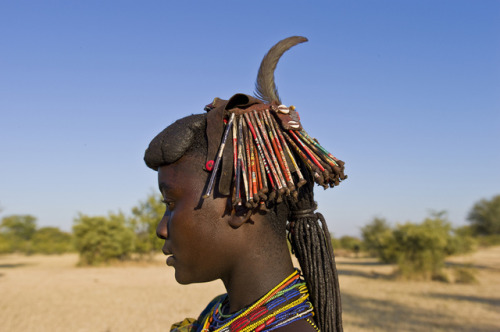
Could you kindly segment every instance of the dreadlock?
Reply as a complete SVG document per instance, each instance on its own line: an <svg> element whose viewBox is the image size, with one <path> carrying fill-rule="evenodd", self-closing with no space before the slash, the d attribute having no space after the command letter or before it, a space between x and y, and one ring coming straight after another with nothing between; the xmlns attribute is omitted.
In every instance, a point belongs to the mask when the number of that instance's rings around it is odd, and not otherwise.
<svg viewBox="0 0 500 332"><path fill-rule="evenodd" d="M292 251L298 260L307 284L310 294L311 301L315 309L316 316L314 317L317 325L323 331L343 331L341 302L338 278L330 235L326 222L322 214L313 212L316 208L313 192L313 182L308 180L308 184L302 187L297 201L290 200L288 204L290 209L288 229L288 237L292 247Z"/></svg>

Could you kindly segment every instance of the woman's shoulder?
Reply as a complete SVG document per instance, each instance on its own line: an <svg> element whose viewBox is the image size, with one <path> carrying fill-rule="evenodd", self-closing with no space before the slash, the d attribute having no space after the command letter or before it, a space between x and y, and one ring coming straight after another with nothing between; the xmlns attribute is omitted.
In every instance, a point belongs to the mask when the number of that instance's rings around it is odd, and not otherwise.
<svg viewBox="0 0 500 332"><path fill-rule="evenodd" d="M211 313L212 309L222 300L228 295L226 294L221 295L217 296L211 301L209 303L199 316L198 319L190 318L186 318L182 321L174 324L173 323L170 329L171 332L190 332L197 331L199 327L204 321Z"/></svg>

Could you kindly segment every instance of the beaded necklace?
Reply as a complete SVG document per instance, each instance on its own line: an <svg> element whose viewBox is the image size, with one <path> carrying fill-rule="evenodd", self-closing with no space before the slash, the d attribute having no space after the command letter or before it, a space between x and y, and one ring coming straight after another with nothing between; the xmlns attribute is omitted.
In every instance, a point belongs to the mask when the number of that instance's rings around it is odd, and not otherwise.
<svg viewBox="0 0 500 332"><path fill-rule="evenodd" d="M300 279L300 273L296 270L289 276L252 305L233 314L227 315L223 314L223 307L227 302L227 296L221 299L214 305L210 314L202 325L201 332L224 332L271 331L275 329L291 323L297 320L307 318L313 316L313 309L312 305L309 301L309 296L307 288L304 281Z"/></svg>

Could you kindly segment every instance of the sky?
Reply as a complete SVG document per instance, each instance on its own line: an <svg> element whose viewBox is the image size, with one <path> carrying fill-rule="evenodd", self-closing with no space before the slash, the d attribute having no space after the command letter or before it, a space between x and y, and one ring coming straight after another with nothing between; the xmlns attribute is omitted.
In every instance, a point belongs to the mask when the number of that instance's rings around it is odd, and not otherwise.
<svg viewBox="0 0 500 332"><path fill-rule="evenodd" d="M361 227L376 217L386 218L391 224L421 221L433 211L446 211L453 226L466 225L468 212L477 201L500 193L500 2L447 0L391 1L374 0L342 1L19 1L0 2L0 197L1 217L13 214L31 214L38 218L38 226L56 226L69 231L77 214L99 215L121 211L129 214L131 208L157 189L156 173L143 165L144 150L155 135L178 118L203 111L203 107L216 97L227 99L236 93L252 94L257 71L264 54L279 40L295 35L306 36L310 41L294 47L281 58L274 75L283 104L297 106L304 128L336 157L345 161L348 179L333 189L316 188L316 198L334 236L359 235Z"/></svg>

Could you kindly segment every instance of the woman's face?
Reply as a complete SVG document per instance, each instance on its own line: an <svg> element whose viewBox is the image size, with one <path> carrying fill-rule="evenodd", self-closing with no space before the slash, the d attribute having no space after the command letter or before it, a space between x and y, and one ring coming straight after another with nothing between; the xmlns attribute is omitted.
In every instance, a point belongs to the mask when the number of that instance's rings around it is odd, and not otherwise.
<svg viewBox="0 0 500 332"><path fill-rule="evenodd" d="M182 284L211 281L220 278L227 274L234 259L237 248L237 237L233 228L229 227L227 220L231 216L225 216L226 198L213 199L212 197L202 200L203 190L207 181L208 173L204 172L199 158L185 156L173 164L160 167L158 171L158 179L159 187L166 205L166 211L157 228L157 236L165 240L163 251L168 256L167 264L175 268L175 279Z"/></svg>

